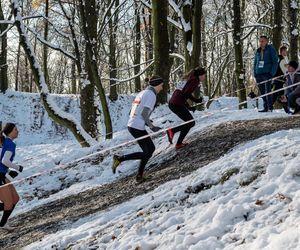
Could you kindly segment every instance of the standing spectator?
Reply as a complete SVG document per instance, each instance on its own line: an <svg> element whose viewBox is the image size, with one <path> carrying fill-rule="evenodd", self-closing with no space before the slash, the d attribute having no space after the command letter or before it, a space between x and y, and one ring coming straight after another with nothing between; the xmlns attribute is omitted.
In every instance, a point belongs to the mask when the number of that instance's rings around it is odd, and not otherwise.
<svg viewBox="0 0 300 250"><path fill-rule="evenodd" d="M273 82L274 90L275 91L279 89L282 89L285 82L285 74L287 73L288 69L287 67L288 63L288 59L287 54L288 56L288 51L286 46L285 46L280 47L278 58L280 58L279 59L277 71L275 77L279 77L275 79L274 80ZM278 97L284 95L284 90L281 91L273 93L272 99L273 103L273 106L276 101L277 101Z"/></svg>
<svg viewBox="0 0 300 250"><path fill-rule="evenodd" d="M272 88L272 79L275 75L277 71L278 63L278 57L276 51L272 45L270 44L267 36L260 36L259 40L260 46L257 50L255 54L254 65L254 76L259 89L261 94L262 95L270 93ZM268 111L272 112L273 108L272 95L268 95L263 97L262 96L264 109L258 112L268 112Z"/></svg>

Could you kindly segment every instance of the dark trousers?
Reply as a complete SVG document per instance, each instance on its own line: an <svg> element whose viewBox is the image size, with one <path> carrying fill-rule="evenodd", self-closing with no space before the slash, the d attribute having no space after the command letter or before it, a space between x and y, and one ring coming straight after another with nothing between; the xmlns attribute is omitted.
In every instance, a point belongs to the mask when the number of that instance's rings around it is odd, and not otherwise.
<svg viewBox="0 0 300 250"><path fill-rule="evenodd" d="M195 121L191 121L191 120L195 119L193 118L188 109L184 106L175 105L170 103L169 102L169 107L172 112L174 113L185 122L190 121L191 122L177 127L173 128L172 129L173 134L180 132L179 138L178 139L177 144L181 144L191 128L194 126L195 126Z"/></svg>
<svg viewBox="0 0 300 250"><path fill-rule="evenodd" d="M297 112L300 111L300 104L299 106L300 102L300 93L291 93L290 95L290 99L291 105Z"/></svg>
<svg viewBox="0 0 300 250"><path fill-rule="evenodd" d="M153 154L155 150L155 146L151 138L147 137L137 141L142 150L142 152L137 152L130 154L125 155L121 157L121 161L133 160L137 160L139 159L141 160L138 171L138 175L142 176L146 165ZM148 134L146 130L139 130L134 128L128 127L128 129L132 136L136 139L148 135Z"/></svg>
<svg viewBox="0 0 300 250"><path fill-rule="evenodd" d="M256 76L256 81L261 94L262 95L266 94L271 92L272 88L272 80L270 80L271 78L272 78L270 74L261 74ZM269 95L262 97L263 101L264 109L267 110L273 110L273 106L272 95ZM267 81L267 82L260 84L261 82L265 82L263 81Z"/></svg>
<svg viewBox="0 0 300 250"><path fill-rule="evenodd" d="M284 81L283 81L276 79L273 81L274 91L280 89L282 89L284 84ZM284 90L281 90L281 91L273 93L272 98L273 105L277 100L278 98L279 97L281 96L284 95Z"/></svg>

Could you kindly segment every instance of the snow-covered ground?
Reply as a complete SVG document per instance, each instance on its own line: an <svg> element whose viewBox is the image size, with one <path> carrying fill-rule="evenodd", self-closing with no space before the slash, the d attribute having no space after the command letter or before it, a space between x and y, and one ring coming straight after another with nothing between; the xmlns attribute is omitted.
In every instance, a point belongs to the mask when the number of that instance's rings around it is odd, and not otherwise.
<svg viewBox="0 0 300 250"><path fill-rule="evenodd" d="M300 208L299 197L299 158L297 146L300 140L300 130L291 130L276 133L238 147L221 159L184 178L166 184L148 194L134 199L111 209L83 219L69 226L69 229L46 237L43 241L32 244L26 249L51 249L54 241L60 250L72 242L79 249L86 249L85 243L91 237L97 236L97 232L106 231L105 235L98 238L94 245L102 249L134 249L139 246L143 249L203 249L243 248L254 249L295 249L299 243L299 218ZM21 93L11 92L5 95L0 94L0 120L16 122L20 129L20 137L17 141L17 154L16 161L24 166L24 172L17 179L16 187L22 199L13 215L25 212L41 204L110 182L136 171L137 161L127 162L120 167L121 172L115 175L111 173L111 155L116 152L131 152L139 147L135 144L105 152L108 148L133 139L126 130L126 124L131 102L133 97L122 97L120 101L110 106L115 131L113 140L101 142L93 148L81 149L70 133L61 133L42 111L42 117L32 111L31 98ZM212 104L209 110L193 113L197 124L192 130L189 137L205 128L227 121L287 116L282 110L271 113L258 113L255 109L237 110L237 98L221 98ZM159 106L152 115L154 124L164 128L175 125L181 122L166 106ZM184 192L188 186L200 183L216 183L225 172L233 169L238 173L223 184L216 184L209 189L197 194L188 195ZM68 163L100 150L106 156L100 164L82 163L72 168L68 168ZM155 139L156 150L154 158L159 161L159 152L173 152L165 135ZM63 97L61 102L63 106L69 103L74 103L68 106L75 117L78 117L78 102L76 98ZM255 172L259 173L258 179L248 185L243 185ZM37 173L41 175L32 179L27 177ZM32 112L32 118L25 118L28 112ZM41 121L38 127L32 126L36 121ZM15 102L8 102L13 97Z"/></svg>

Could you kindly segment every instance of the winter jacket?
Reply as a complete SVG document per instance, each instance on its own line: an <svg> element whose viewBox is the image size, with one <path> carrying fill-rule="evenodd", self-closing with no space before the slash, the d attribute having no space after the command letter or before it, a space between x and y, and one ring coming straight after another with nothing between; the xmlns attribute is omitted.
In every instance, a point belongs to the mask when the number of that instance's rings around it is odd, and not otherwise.
<svg viewBox="0 0 300 250"><path fill-rule="evenodd" d="M294 76L294 79L292 84L295 84L300 82L300 71L297 71ZM292 94L293 95L300 95L300 84L296 86L295 86L293 91Z"/></svg>
<svg viewBox="0 0 300 250"><path fill-rule="evenodd" d="M265 74L270 74L270 77L274 77L277 71L278 65L278 57L276 51L273 46L269 44L270 45L267 45L263 51L263 57L261 53L261 48L258 48L255 54L254 63L254 76ZM260 67L260 61L262 61L264 62L263 67Z"/></svg>
<svg viewBox="0 0 300 250"><path fill-rule="evenodd" d="M188 99L189 99L197 103L198 103L202 102L202 98L196 98L191 94L195 91L199 84L199 79L198 79L194 76L192 76L186 83L182 90L180 89L176 89L172 95L171 99L169 101L170 104L181 106L185 106L186 103Z"/></svg>

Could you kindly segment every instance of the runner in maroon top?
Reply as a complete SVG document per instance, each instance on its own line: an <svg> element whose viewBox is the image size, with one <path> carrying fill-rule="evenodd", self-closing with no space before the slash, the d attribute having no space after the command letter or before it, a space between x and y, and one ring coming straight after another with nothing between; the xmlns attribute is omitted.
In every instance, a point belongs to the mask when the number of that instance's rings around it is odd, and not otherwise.
<svg viewBox="0 0 300 250"><path fill-rule="evenodd" d="M195 125L194 117L190 114L189 110L195 111L195 108L189 106L187 102L188 98L189 99L194 102L198 103L202 103L202 98L196 98L192 95L201 82L205 80L206 76L206 70L203 68L196 68L189 72L185 78L184 76L184 80L179 83L172 96L169 102L169 108L180 118L185 122L192 121L188 123L172 129L168 129L167 133L169 141L172 145L173 141L173 137L175 133L180 132L178 140L176 144L176 149L180 149L188 144L182 142L188 133L191 128Z"/></svg>

